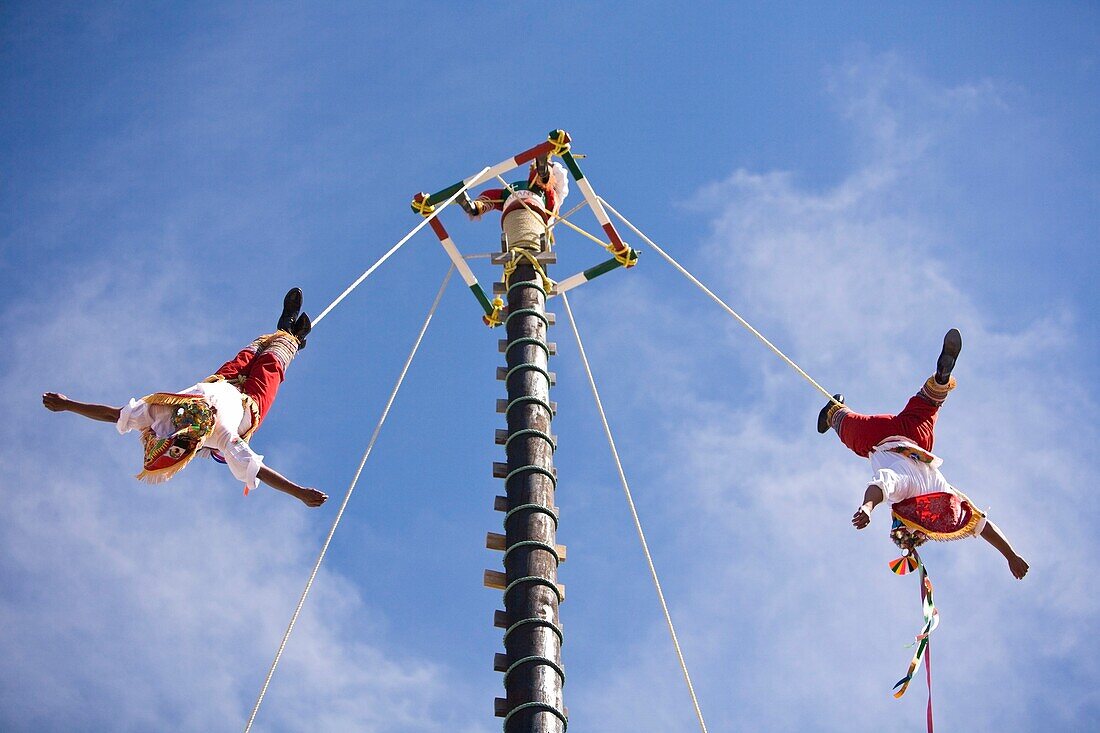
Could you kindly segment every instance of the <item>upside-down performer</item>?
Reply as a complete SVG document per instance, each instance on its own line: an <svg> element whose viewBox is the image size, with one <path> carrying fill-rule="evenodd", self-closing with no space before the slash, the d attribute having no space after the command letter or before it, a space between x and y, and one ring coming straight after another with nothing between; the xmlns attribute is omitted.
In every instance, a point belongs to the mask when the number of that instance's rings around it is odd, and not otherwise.
<svg viewBox="0 0 1100 733"><path fill-rule="evenodd" d="M891 538L904 554L890 563L891 570L899 575L918 570L925 622L906 676L895 685L895 697L903 695L922 657L928 667L928 637L938 623L938 614L932 601L932 587L916 548L930 539L944 541L980 536L1003 555L1013 576L1020 580L1028 573L1028 563L1016 553L1000 529L959 490L947 482L940 470L943 461L932 453L935 425L939 410L957 381L951 374L962 347L961 333L953 328L945 335L936 370L900 413L893 415L861 415L842 405L844 398L838 394L818 415L818 433L835 430L843 444L857 454L870 460L873 477L865 492L863 502L852 517L852 525L859 530L866 528L877 505L884 502L891 506L893 518ZM931 731L931 693L929 688L928 722Z"/></svg>
<svg viewBox="0 0 1100 733"><path fill-rule="evenodd" d="M926 539L945 541L978 535L999 551L1007 561L1011 573L1019 580L1028 572L1028 564L1015 552L1002 532L960 491L948 483L940 471L942 460L932 453L935 425L939 410L957 382L951 374L962 346L961 333L952 328L945 336L936 371L898 415L861 415L842 405L844 398L840 394L819 413L818 432L823 433L835 429L843 444L862 457L869 458L874 477L865 491L864 500L851 519L857 530L867 527L875 507L883 501L891 505L895 523L922 542ZM912 563L906 563L909 570L915 569Z"/></svg>
<svg viewBox="0 0 1100 733"><path fill-rule="evenodd" d="M263 463L263 457L252 450L247 441L259 427L272 405L287 368L299 350L304 347L311 325L308 315L301 313L302 291L294 287L285 297L276 332L258 337L204 381L177 393L162 392L131 400L124 407L78 402L58 393L48 392L43 395L43 406L54 412L72 412L94 420L114 423L120 434L139 429L144 449L143 469L136 478L152 484L168 481L197 455L209 456L226 465L237 479L245 483L245 495L261 482L299 499L309 507L318 507L326 501L327 495L315 489L299 486Z"/></svg>

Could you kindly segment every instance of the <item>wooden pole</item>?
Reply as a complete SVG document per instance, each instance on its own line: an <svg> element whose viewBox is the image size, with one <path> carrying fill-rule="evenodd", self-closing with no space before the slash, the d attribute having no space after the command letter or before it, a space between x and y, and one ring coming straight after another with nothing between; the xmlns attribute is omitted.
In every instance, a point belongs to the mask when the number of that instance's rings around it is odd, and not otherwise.
<svg viewBox="0 0 1100 733"><path fill-rule="evenodd" d="M506 501L497 503L497 508L505 510L505 576L496 582L505 586L503 614L498 613L496 624L505 628L505 655L497 655L494 666L505 674L506 698L496 700L496 715L505 718L505 733L564 733L566 725L563 698L564 673L561 658L562 635L559 620L559 604L564 598L564 588L556 583L560 551L556 543L557 509L555 501L556 473L553 463L552 411L548 362L552 346L547 341L546 293L538 274L530 264L524 263L513 272L507 294L508 312L505 349L507 401L505 407L507 421L506 464L494 473L505 475Z"/></svg>

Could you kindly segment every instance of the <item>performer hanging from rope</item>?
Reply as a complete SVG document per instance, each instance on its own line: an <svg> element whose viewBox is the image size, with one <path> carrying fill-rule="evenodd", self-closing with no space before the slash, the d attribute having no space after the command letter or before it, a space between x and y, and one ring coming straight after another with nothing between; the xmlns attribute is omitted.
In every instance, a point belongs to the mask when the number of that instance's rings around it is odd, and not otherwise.
<svg viewBox="0 0 1100 733"><path fill-rule="evenodd" d="M1014 577L1021 580L1028 571L1028 563L1016 553L1003 533L960 491L947 482L940 471L941 459L933 454L934 429L939 409L957 383L951 373L962 347L961 333L952 328L945 336L936 371L898 415L862 415L840 405L845 399L839 394L821 410L818 419L818 433L836 430L842 443L857 454L870 460L874 478L865 491L864 501L852 518L852 525L860 530L868 526L875 507L883 501L891 505L894 519L892 538L901 545L915 540L918 545L927 539L950 540L979 535L1004 556Z"/></svg>
<svg viewBox="0 0 1100 733"><path fill-rule="evenodd" d="M114 423L120 434L140 429L144 450L143 470L136 478L154 484L167 481L200 453L227 465L235 477L244 482L246 495L261 482L297 498L312 508L325 503L327 495L315 489L299 486L264 464L263 457L251 449L247 440L259 427L272 405L287 368L299 350L305 346L311 324L308 315L301 313L302 291L295 287L287 293L275 333L258 337L204 381L178 393L155 393L121 407L79 402L50 391L43 395L43 405L53 412L72 412L94 420Z"/></svg>

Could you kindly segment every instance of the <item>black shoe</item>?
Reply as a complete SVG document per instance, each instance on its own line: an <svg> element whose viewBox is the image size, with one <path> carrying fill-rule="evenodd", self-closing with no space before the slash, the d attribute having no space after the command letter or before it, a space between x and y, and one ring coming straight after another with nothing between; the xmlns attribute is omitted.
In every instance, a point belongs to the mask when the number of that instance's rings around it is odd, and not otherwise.
<svg viewBox="0 0 1100 733"><path fill-rule="evenodd" d="M458 204L467 215L472 216L476 216L478 212L471 199L467 191L463 191L456 200Z"/></svg>
<svg viewBox="0 0 1100 733"><path fill-rule="evenodd" d="M289 332L299 341L299 350L304 349L306 345L306 336L310 333L312 326L311 322L307 314L302 313L296 320Z"/></svg>
<svg viewBox="0 0 1100 733"><path fill-rule="evenodd" d="M831 411L835 404L833 401L829 401L822 409L819 414L817 424L817 429L820 434L826 433L831 427L830 423ZM845 399L843 395L838 393L834 395L835 402L844 403Z"/></svg>
<svg viewBox="0 0 1100 733"><path fill-rule="evenodd" d="M547 155L543 155L536 158L534 162L536 170L536 174L540 182L541 182L548 186L550 185L550 173L549 158Z"/></svg>
<svg viewBox="0 0 1100 733"><path fill-rule="evenodd" d="M277 323L277 329L286 332L292 332L295 322L298 317L302 304L303 294L300 288L295 287L288 291L284 298L283 309L281 314Z"/></svg>
<svg viewBox="0 0 1100 733"><path fill-rule="evenodd" d="M942 386L948 384L953 369L962 347L962 340L960 330L952 328L945 335L942 349L937 361L937 368L935 376L935 381Z"/></svg>

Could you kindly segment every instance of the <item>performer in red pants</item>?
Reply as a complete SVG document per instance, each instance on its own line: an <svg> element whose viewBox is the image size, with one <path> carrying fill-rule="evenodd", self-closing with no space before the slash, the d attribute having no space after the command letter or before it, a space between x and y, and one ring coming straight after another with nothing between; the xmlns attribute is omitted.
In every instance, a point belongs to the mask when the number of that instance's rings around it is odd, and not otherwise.
<svg viewBox="0 0 1100 733"><path fill-rule="evenodd" d="M322 505L328 496L316 489L299 486L264 464L263 457L252 450L247 441L260 425L273 403L287 368L300 348L304 348L311 326L308 316L300 311L303 292L295 287L286 294L276 333L260 336L203 382L177 393L155 393L139 399L132 399L123 407L78 402L58 393L48 392L43 395L43 406L54 412L73 412L95 420L115 423L120 434L140 429L145 454L142 472L136 476L147 483L161 483L170 479L197 455L209 456L227 465L236 478L245 483L245 495L261 481L314 507Z"/></svg>
<svg viewBox="0 0 1100 733"><path fill-rule="evenodd" d="M961 333L952 328L945 336L936 371L899 414L861 415L842 405L844 397L838 394L818 415L818 431L823 434L831 428L836 431L842 443L858 455L869 459L874 477L865 491L864 501L851 520L857 530L868 526L874 508L884 501L891 505L894 521L891 536L899 546L916 546L928 539L951 540L980 535L1004 556L1013 575L1020 580L1028 572L1028 564L1013 549L1001 531L960 491L947 482L940 471L942 460L932 453L935 425L939 410L957 381L951 374L962 347Z"/></svg>

